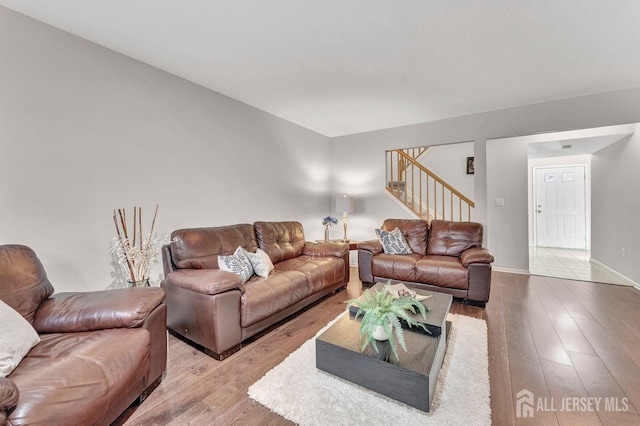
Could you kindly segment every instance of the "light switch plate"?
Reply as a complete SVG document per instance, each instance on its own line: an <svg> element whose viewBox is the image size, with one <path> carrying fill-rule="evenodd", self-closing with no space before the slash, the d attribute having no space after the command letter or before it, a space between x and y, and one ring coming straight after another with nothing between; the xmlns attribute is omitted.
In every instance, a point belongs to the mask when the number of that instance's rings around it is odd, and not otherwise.
<svg viewBox="0 0 640 426"><path fill-rule="evenodd" d="M495 205L500 207L504 206L504 198L496 198L495 201Z"/></svg>

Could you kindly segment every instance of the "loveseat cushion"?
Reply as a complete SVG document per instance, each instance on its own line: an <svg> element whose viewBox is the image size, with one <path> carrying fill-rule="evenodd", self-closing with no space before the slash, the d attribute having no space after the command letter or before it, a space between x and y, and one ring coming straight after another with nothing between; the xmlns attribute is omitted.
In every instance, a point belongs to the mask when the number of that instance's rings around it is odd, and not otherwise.
<svg viewBox="0 0 640 426"><path fill-rule="evenodd" d="M356 247L360 250L363 250L368 251L374 255L383 252L383 248L379 240L375 239L377 240L370 240L359 242Z"/></svg>
<svg viewBox="0 0 640 426"><path fill-rule="evenodd" d="M371 263L372 263L371 270L373 276L385 278L391 278L400 281L407 281L416 282L415 265L418 260L422 258L422 255L418 254L397 255L381 253L373 257Z"/></svg>
<svg viewBox="0 0 640 426"><path fill-rule="evenodd" d="M245 289L242 283L240 276L233 273L216 269L200 269L198 270L187 269L183 270L178 270L168 273L162 284L163 288L165 284L186 289L194 292L209 295L223 293L232 290L237 290L244 292Z"/></svg>
<svg viewBox="0 0 640 426"><path fill-rule="evenodd" d="M171 254L173 261L178 268L187 269L218 269L218 255L229 255L234 253L239 245L251 252L255 252L258 248L255 238L253 225L249 224L234 225L218 227L182 229L174 231L171 235Z"/></svg>
<svg viewBox="0 0 640 426"><path fill-rule="evenodd" d="M476 247L467 250L462 253L460 260L463 266L467 267L473 263L491 263L495 260L494 257L488 249L483 247Z"/></svg>
<svg viewBox="0 0 640 426"><path fill-rule="evenodd" d="M116 329L77 333L41 335L41 342L28 355L9 378L17 385L20 393L19 402L9 421L14 425L31 424L104 424L105 420L114 417L113 408L122 404L122 399L130 398L132 393L140 394L145 389L145 375L149 367L150 333L145 329Z"/></svg>
<svg viewBox="0 0 640 426"><path fill-rule="evenodd" d="M448 288L467 290L468 286L469 271L461 263L458 258L450 256L427 255L423 257L415 263L415 270L416 278L415 282L419 282Z"/></svg>
<svg viewBox="0 0 640 426"><path fill-rule="evenodd" d="M320 243L306 242L302 252L303 255L316 256L331 256L341 258L346 255L349 250L348 244L340 243Z"/></svg>
<svg viewBox="0 0 640 426"><path fill-rule="evenodd" d="M141 326L147 319L153 310L165 300L165 293L161 288L153 287L118 289L89 292L69 292L57 293L42 303L36 314L33 324L35 329L40 333L76 332L115 328L132 328Z"/></svg>
<svg viewBox="0 0 640 426"><path fill-rule="evenodd" d="M17 387L14 382L9 379L5 378L0 378L0 426L5 424L8 413L14 409L18 402L19 396L19 391Z"/></svg>
<svg viewBox="0 0 640 426"><path fill-rule="evenodd" d="M413 252L422 255L426 254L427 240L429 225L428 221L415 219L386 219L381 228L386 231L392 231L397 227L402 231L407 243Z"/></svg>
<svg viewBox="0 0 640 426"><path fill-rule="evenodd" d="M241 298L241 326L245 328L265 319L282 310L297 303L311 294L305 273L294 270L281 270L276 263L276 268L268 278L253 276L245 285L245 292Z"/></svg>
<svg viewBox="0 0 640 426"><path fill-rule="evenodd" d="M255 222L254 224L256 237L259 247L267 253L274 264L289 259L300 256L305 245L305 240L303 228L301 223L293 221L287 221L283 222Z"/></svg>
<svg viewBox="0 0 640 426"><path fill-rule="evenodd" d="M483 227L480 223L468 222L454 222L438 220L432 220L430 226L431 227L426 254L431 255L460 256L462 252L470 248L482 246Z"/></svg>
<svg viewBox="0 0 640 426"><path fill-rule="evenodd" d="M1 245L0 250L0 288L0 298L8 305L17 311L28 321L32 323L36 311L42 302L52 295L54 290L41 263L32 249L22 245Z"/></svg>
<svg viewBox="0 0 640 426"><path fill-rule="evenodd" d="M305 275L310 292L309 294L313 294L337 283L343 280L345 273L344 269L345 267L343 259L336 257L319 257L303 255L298 257L281 262L277 264L276 268L281 271L291 270L301 272Z"/></svg>

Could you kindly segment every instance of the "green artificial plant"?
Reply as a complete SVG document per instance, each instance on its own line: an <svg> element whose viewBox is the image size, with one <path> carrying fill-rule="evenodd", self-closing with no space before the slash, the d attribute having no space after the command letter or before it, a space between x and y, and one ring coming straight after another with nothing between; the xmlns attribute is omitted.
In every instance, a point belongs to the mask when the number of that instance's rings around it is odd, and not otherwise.
<svg viewBox="0 0 640 426"><path fill-rule="evenodd" d="M380 292L370 289L364 292L363 299L352 299L346 302L350 306L356 306L358 310L354 318L362 317L360 329L360 334L362 341L361 352L370 344L379 352L373 334L377 326L381 326L388 336L390 345L394 355L398 360L397 343L407 352L404 337L404 331L400 322L402 318L410 327L420 327L430 333L423 323L417 321L411 314L421 313L422 317L426 319L427 309L424 304L412 297L404 296L397 297L390 291L391 281L390 279Z"/></svg>

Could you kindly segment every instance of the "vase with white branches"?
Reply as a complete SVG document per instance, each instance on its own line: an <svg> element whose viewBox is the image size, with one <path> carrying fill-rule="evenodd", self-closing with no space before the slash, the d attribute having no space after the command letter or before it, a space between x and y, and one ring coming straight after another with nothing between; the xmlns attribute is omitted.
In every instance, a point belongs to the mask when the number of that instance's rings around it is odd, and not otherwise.
<svg viewBox="0 0 640 426"><path fill-rule="evenodd" d="M123 267L128 278L130 287L149 286L150 271L153 265L156 263L158 254L162 245L167 241L158 239L157 235L154 235L154 228L158 210L157 204L155 210L149 232L144 234L142 224L142 208L134 206L133 211L133 224L127 223L127 218L125 209L120 209L114 210L113 218L116 229L117 235L114 239L113 245L111 251L116 254L118 261Z"/></svg>

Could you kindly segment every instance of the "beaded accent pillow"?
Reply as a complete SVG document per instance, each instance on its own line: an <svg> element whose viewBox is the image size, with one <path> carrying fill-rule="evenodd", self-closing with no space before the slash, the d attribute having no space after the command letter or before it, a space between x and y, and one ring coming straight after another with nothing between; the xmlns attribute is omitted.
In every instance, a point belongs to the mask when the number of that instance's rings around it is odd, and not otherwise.
<svg viewBox="0 0 640 426"><path fill-rule="evenodd" d="M233 255L223 256L218 256L218 265L220 270L231 272L240 276L243 284L250 279L254 272L253 268L249 259L246 255L246 250L240 245L235 251Z"/></svg>
<svg viewBox="0 0 640 426"><path fill-rule="evenodd" d="M257 249L256 253L252 253L247 251L243 248L239 246L238 250L242 249L241 252L248 258L255 273L257 275L264 278L268 277L271 271L274 270L274 266L269 256L266 252L259 248Z"/></svg>
<svg viewBox="0 0 640 426"><path fill-rule="evenodd" d="M383 248L384 254L412 254L413 252L407 243L402 231L397 227L392 231L387 231L380 229L375 230L377 236Z"/></svg>

